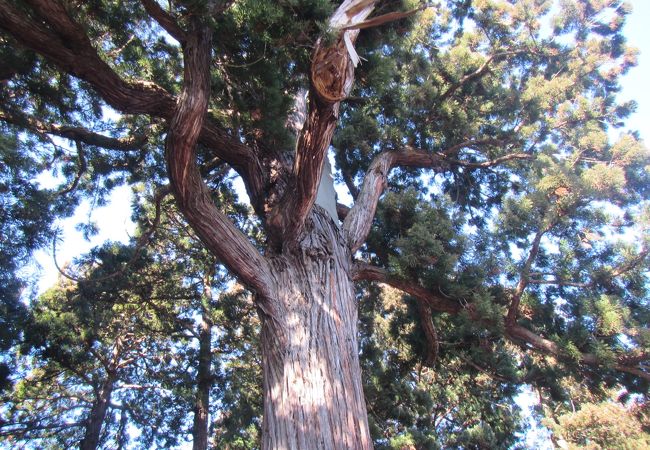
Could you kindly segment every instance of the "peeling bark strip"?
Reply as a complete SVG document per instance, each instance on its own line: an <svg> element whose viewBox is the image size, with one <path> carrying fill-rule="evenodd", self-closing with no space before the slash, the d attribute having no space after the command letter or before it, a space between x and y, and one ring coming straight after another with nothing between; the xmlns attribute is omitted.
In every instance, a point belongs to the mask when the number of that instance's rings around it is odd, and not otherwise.
<svg viewBox="0 0 650 450"><path fill-rule="evenodd" d="M336 43L326 47L323 39L319 40L313 53L311 69L308 117L299 136L290 182L282 198L268 216L267 222L276 241L282 241L283 245L290 246L294 244L315 201L322 174L324 160L338 121L340 101L348 95L353 85L356 53L353 46L360 30L342 31L342 28L361 22L373 11L377 0L345 0L332 16L329 23L330 28L333 32L338 33Z"/></svg>
<svg viewBox="0 0 650 450"><path fill-rule="evenodd" d="M301 251L279 256L273 260L273 301L262 301L273 306L268 315L262 314L262 348L264 381L263 450L298 449L364 450L372 447L362 386L357 344L357 307L350 272L351 257L338 227L324 209L316 205L305 226L305 234L299 244Z"/></svg>

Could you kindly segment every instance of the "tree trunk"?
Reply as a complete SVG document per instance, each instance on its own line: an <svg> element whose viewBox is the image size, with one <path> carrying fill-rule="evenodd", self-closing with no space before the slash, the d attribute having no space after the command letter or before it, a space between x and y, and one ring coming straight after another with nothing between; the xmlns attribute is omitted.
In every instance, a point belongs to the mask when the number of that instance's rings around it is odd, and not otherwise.
<svg viewBox="0 0 650 450"><path fill-rule="evenodd" d="M193 441L192 450L206 450L208 447L208 433L209 399L210 389L212 386L212 378L211 367L212 357L211 353L212 323L204 311L200 327L199 336L199 355L197 381L197 388L194 408L193 429L192 428Z"/></svg>
<svg viewBox="0 0 650 450"><path fill-rule="evenodd" d="M297 249L286 251L272 260L273 272L274 298L260 299L260 311L262 319L262 346L264 385L264 416L262 446L265 450L278 449L372 449L372 444L369 433L366 408L362 387L357 338L357 308L354 289L350 276L351 255L341 231L323 208L315 206L307 221Z"/></svg>
<svg viewBox="0 0 650 450"><path fill-rule="evenodd" d="M86 424L84 436L80 443L80 450L96 450L99 444L101 430L109 404L115 381L115 374L109 373L99 389L96 399L92 407L88 418Z"/></svg>

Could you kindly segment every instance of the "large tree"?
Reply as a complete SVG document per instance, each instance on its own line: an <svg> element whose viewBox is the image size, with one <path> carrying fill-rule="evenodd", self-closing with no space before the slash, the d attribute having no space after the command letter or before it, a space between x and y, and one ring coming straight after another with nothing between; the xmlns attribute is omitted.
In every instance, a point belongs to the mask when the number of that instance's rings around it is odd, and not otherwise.
<svg viewBox="0 0 650 450"><path fill-rule="evenodd" d="M404 323L416 320L419 339L412 340L426 365L442 364L452 352L474 368L518 383L532 382L553 392L554 380L567 374L595 385L621 383L634 392L646 392L648 380L648 153L635 134L615 133L635 105L617 103L618 79L635 63L635 52L626 45L621 28L629 9L623 2L590 0L452 1L426 5L375 0L314 1L126 1L0 0L1 64L0 113L6 135L17 137L29 162L51 144L48 164L67 180L55 196L67 199L68 209L85 196L101 201L115 185L124 182L145 187L155 199L170 188L182 215L207 250L253 293L260 320L264 403L262 448L372 448L361 377L355 284L383 283L406 293L413 306ZM243 224L226 211L224 175L229 170L242 179L255 219ZM337 205L327 170L328 152L353 201L351 206ZM44 238L48 227L31 232Z"/></svg>

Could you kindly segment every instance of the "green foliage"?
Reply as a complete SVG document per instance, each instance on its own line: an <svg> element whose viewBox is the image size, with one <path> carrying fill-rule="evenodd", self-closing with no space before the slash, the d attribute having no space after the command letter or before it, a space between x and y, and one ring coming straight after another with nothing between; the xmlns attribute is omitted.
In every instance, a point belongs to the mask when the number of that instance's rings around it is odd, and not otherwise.
<svg viewBox="0 0 650 450"><path fill-rule="evenodd" d="M545 424L552 430L558 440L562 439L567 442L570 449L591 449L595 450L606 449L641 449L650 447L650 435L647 431L647 424L638 410L644 406L628 408L612 401L608 401L601 403L586 403L577 411L561 415L556 422L546 419Z"/></svg>
<svg viewBox="0 0 650 450"><path fill-rule="evenodd" d="M28 146L20 142L16 136L7 132L5 128L0 128L0 236L0 314L0 351L6 352L19 341L20 334L27 312L21 301L21 293L26 287L26 281L17 273L27 263L32 251L45 244L51 236L51 224L57 214L64 214L70 210L57 201L49 191L40 189L38 185L33 179L42 169L39 155L28 151ZM5 361L0 361L0 390L6 387L10 370Z"/></svg>
<svg viewBox="0 0 650 450"><path fill-rule="evenodd" d="M514 443L515 433L520 427L518 409L511 397L516 389L516 372L505 354L496 350L498 344L486 336L480 337L465 329L451 316L436 316L435 326L438 330L440 350L434 367L423 366L423 354L426 344L415 308L408 307L399 291L388 288L369 288L360 305L361 358L364 376L364 390L368 405L370 425L376 448L402 449L407 448L479 448L487 442L493 444L487 448L508 448ZM493 379L487 367L494 367L496 372L504 376L512 376L512 382Z"/></svg>
<svg viewBox="0 0 650 450"><path fill-rule="evenodd" d="M649 352L650 154L636 131L620 132L636 104L617 101L621 76L636 64L636 50L626 43L622 28L630 9L625 3L595 0L448 0L407 18L362 31L355 46L363 61L355 72L355 87L338 112L339 124L330 150L337 165L337 179L357 191L375 156L384 151L421 150L438 162L431 171L409 167L392 169L367 241L355 258L379 267L402 283L417 285L458 310L458 314L435 312L424 318L415 299L383 286L363 285L359 291L361 357L372 432L377 448L509 448L522 424L512 398L523 383L534 384L549 411L585 406L549 425L575 445L630 448L648 438L619 406L597 404L613 386L646 398L648 380L616 369L621 354ZM99 385L110 377L102 358L125 341L115 381L114 404L107 416L101 444L107 449L126 445L171 448L189 439L199 371L200 322L211 322L211 444L218 448L257 448L261 431L261 370L256 338L260 326L248 294L233 283L166 199L160 203L162 219L149 237L155 214L154 196L167 182L164 147L166 113L119 116L89 84L65 72L69 69L18 45L15 35L0 31L0 326L1 375L7 388L0 433L5 442L56 448L76 446ZM247 145L270 174L289 160L296 138L285 126L296 93L308 87L312 50L319 38L332 42L337 36L326 23L337 2L318 0L191 1L161 2L182 28L189 29L194 17L202 17L214 30L208 113L218 131ZM174 96L181 92L182 48L136 1L63 2L103 60L120 78L137 86L158 86ZM25 282L18 273L35 250L51 242L56 219L69 216L82 201L103 205L114 187L127 183L136 193L131 215L140 228L130 245L105 244L65 268L82 282L62 281L28 305L20 301ZM198 146L198 160L213 201L261 250L266 246L265 217L254 217L233 189L234 171L242 168L215 159L214 149ZM114 150L44 131L25 116L45 124L78 127L115 138L148 138L137 150ZM558 354L538 353L508 332L504 317L516 296L520 300L516 322L559 348ZM374 15L420 7L424 1L379 2ZM38 17L27 2L9 2L30 17ZM423 320L430 321L437 333L436 343L424 331ZM89 237L99 224L89 222L78 227ZM55 180L46 190L37 181L41 175ZM209 4L225 9L207 19ZM585 353L598 360L597 368L584 363ZM126 424L142 432L136 438L125 432ZM273 191L278 180L269 175L265 187ZM630 431L617 437L605 427ZM647 373L647 361L633 367ZM436 346L435 362L426 360Z"/></svg>

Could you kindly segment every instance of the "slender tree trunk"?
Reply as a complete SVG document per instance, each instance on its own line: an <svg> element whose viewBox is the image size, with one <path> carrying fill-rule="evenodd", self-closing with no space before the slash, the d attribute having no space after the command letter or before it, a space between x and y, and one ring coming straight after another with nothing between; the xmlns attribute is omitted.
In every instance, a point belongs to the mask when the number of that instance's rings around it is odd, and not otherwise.
<svg viewBox="0 0 650 450"><path fill-rule="evenodd" d="M199 359L197 379L197 389L194 410L193 427L192 431L193 439L193 450L206 450L208 447L208 428L209 406L209 396L213 381L212 380L211 366L212 358L211 353L212 323L204 311L202 318L199 334Z"/></svg>
<svg viewBox="0 0 650 450"><path fill-rule="evenodd" d="M96 399L92 406L91 411L86 424L84 436L80 443L80 450L94 450L98 448L102 426L104 421L109 404L115 381L115 374L109 373L100 388Z"/></svg>
<svg viewBox="0 0 650 450"><path fill-rule="evenodd" d="M260 299L262 321L262 345L264 384L264 418L262 444L264 450L281 449L351 449L360 450L372 448L368 427L366 407L362 388L357 339L357 308L354 290L350 277L351 256L340 229L322 208L315 206L305 225L303 237L297 250L289 251L273 259L274 299Z"/></svg>

